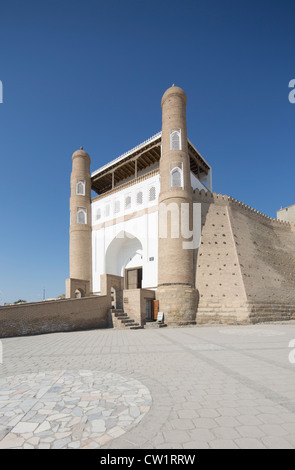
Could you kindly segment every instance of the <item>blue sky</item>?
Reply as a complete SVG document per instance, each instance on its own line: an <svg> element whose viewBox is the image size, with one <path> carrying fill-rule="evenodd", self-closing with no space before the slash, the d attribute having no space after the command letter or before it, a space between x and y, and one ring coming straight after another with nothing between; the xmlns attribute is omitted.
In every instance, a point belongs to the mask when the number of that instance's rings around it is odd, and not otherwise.
<svg viewBox="0 0 295 470"><path fill-rule="evenodd" d="M1 208L0 257L0 304L21 298L30 301L42 300L44 289L47 297L54 297L65 292L65 280L68 276L68 245L71 154L81 146L90 154L92 171L145 140L161 129L161 98L164 91L174 83L184 89L188 97L187 116L189 138L213 168L213 187L216 192L230 195L274 218L278 209L295 203L294 187L295 105L288 101L289 81L295 77L295 0L206 0L158 1L124 0L0 0L0 79L3 84L3 101L0 105Z"/></svg>

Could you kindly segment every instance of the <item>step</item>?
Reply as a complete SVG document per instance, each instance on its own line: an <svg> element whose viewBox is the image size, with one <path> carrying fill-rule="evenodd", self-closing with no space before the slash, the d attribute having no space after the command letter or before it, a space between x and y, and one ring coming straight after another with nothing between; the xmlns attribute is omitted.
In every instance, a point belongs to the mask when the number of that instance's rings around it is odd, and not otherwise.
<svg viewBox="0 0 295 470"><path fill-rule="evenodd" d="M132 320L130 322L126 322L123 324L127 327L138 326L140 326L139 323L135 322Z"/></svg>
<svg viewBox="0 0 295 470"><path fill-rule="evenodd" d="M125 320L129 319L129 317L125 314L126 315L121 314L119 315L115 315L116 318L122 321Z"/></svg>
<svg viewBox="0 0 295 470"><path fill-rule="evenodd" d="M134 320L129 318L125 318L121 319L121 322L125 324L132 323L134 323Z"/></svg>
<svg viewBox="0 0 295 470"><path fill-rule="evenodd" d="M144 328L156 328L167 327L167 324L162 323L158 322L146 322L146 325L145 323Z"/></svg>

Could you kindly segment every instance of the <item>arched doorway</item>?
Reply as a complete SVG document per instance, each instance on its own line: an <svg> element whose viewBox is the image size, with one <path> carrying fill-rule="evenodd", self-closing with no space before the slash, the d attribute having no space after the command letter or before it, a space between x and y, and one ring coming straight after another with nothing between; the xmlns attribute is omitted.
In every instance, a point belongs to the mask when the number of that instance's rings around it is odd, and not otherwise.
<svg viewBox="0 0 295 470"><path fill-rule="evenodd" d="M75 298L81 298L85 297L85 293L83 289L79 288L78 287L75 291Z"/></svg>
<svg viewBox="0 0 295 470"><path fill-rule="evenodd" d="M142 264L143 252L142 245L139 239L126 232L120 232L112 241L109 245L106 254L106 274L111 274L124 277L125 281L125 288L140 288L143 275Z"/></svg>

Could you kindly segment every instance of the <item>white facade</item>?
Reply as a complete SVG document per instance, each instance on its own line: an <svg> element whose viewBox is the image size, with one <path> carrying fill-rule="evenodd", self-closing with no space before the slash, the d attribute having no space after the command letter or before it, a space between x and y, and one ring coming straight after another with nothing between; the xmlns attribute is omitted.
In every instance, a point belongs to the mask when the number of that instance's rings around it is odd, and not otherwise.
<svg viewBox="0 0 295 470"><path fill-rule="evenodd" d="M92 202L91 208L92 226L92 282L94 293L100 293L100 274L112 274L124 277L126 269L142 267L142 288L156 289L158 281L158 198L160 190L160 176L157 174L149 178L105 196L96 198ZM191 172L191 181L193 189L207 189Z"/></svg>
<svg viewBox="0 0 295 470"><path fill-rule="evenodd" d="M92 202L92 248L93 292L100 293L100 275L105 273L124 276L125 270L134 267L142 267L143 276L142 283L143 288L157 288L158 228L158 213L157 208L160 185L158 174L104 197L96 199Z"/></svg>

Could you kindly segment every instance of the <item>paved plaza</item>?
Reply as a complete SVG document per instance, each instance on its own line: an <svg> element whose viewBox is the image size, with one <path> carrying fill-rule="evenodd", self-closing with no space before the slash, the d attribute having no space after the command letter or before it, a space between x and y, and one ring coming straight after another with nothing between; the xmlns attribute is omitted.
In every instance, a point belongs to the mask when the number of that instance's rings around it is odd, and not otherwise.
<svg viewBox="0 0 295 470"><path fill-rule="evenodd" d="M173 328L154 328L139 330L117 330L111 329L61 333L2 339L3 358L0 367L0 448L51 448L158 449L251 448L295 448L295 364L289 361L289 342L295 338L295 322L241 326L204 326Z"/></svg>

